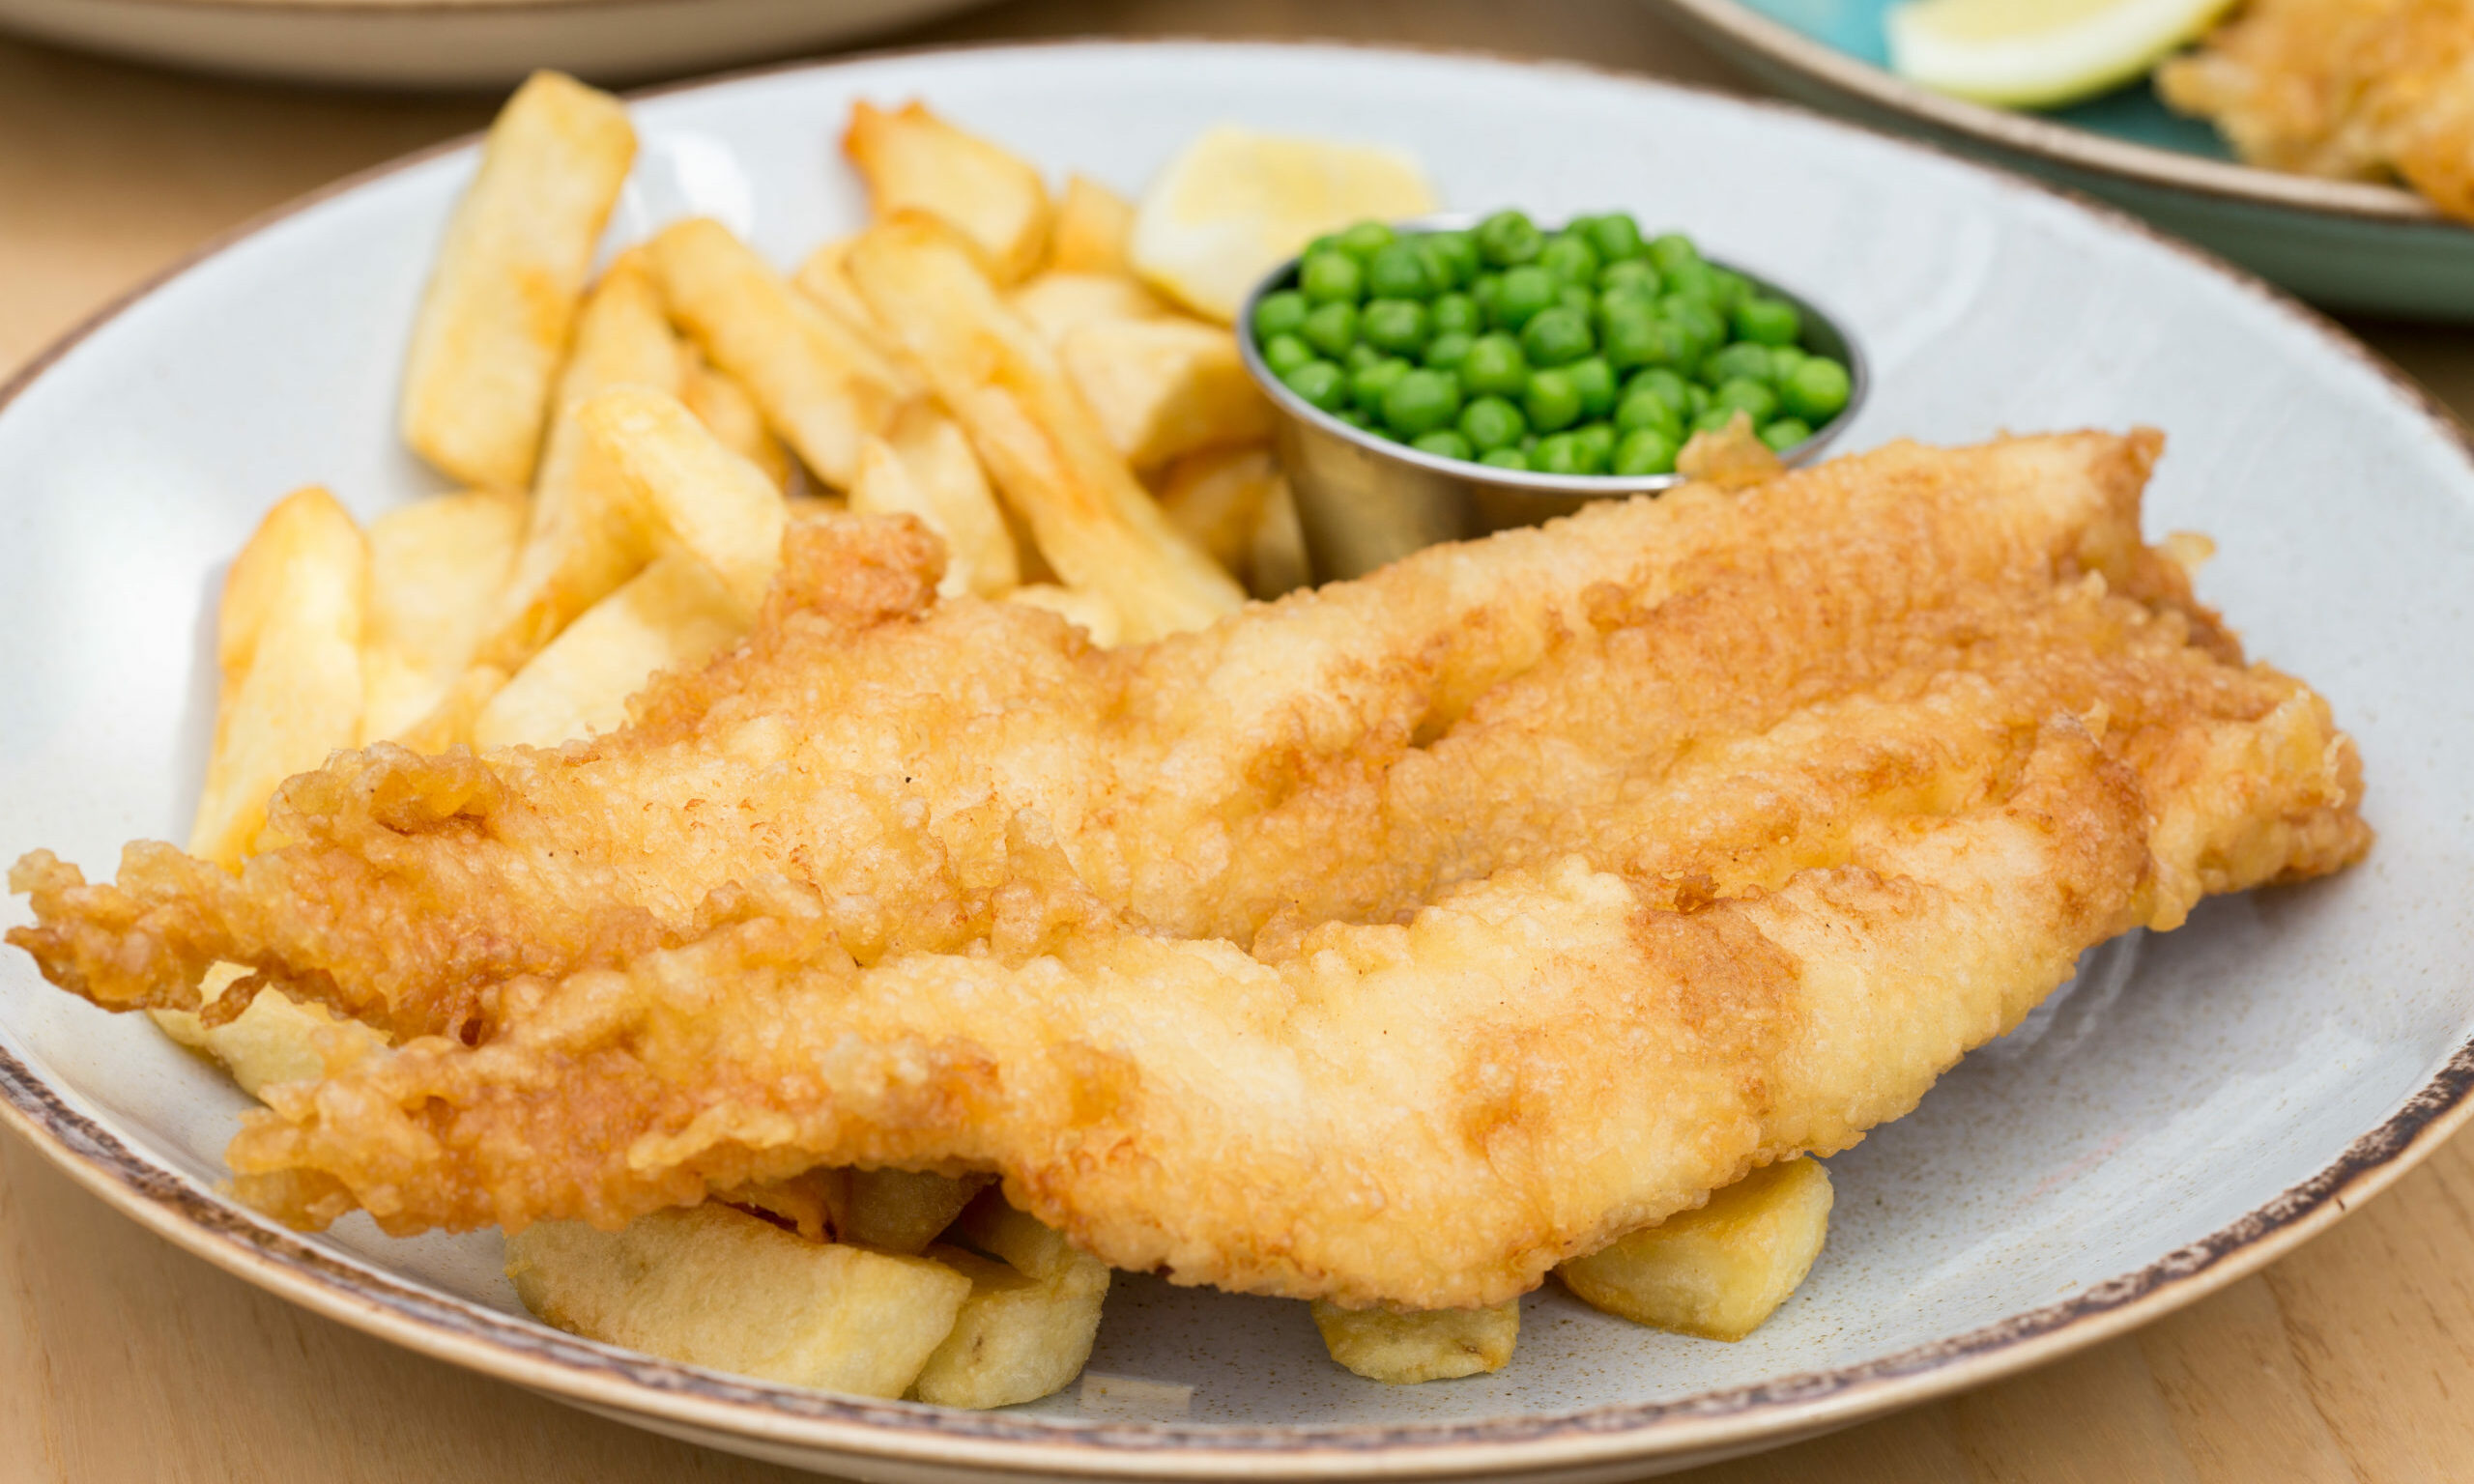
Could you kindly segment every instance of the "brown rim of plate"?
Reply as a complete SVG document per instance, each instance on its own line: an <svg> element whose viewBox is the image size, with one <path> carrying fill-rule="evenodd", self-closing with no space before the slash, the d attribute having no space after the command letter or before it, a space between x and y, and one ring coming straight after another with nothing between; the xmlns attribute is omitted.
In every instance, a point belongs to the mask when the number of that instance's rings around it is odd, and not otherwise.
<svg viewBox="0 0 2474 1484"><path fill-rule="evenodd" d="M80 3L180 12L219 12L265 15L305 13L327 17L363 14L392 18L426 15L441 17L537 12L633 9L660 7L681 8L709 3L705 0L76 0Z"/></svg>
<svg viewBox="0 0 2474 1484"><path fill-rule="evenodd" d="M1667 1400L1461 1423L1306 1427L1083 1421L864 1399L736 1378L574 1337L533 1321L406 1281L291 1232L128 1148L103 1121L78 1109L0 1043L0 1119L77 1183L171 1242L303 1307L419 1353L596 1410L750 1441L894 1462L1050 1474L1226 1479L1520 1474L1787 1441L1843 1426L2031 1368L2129 1330L2249 1274L2349 1213L2419 1162L2474 1114L2474 1040L2467 1041L2387 1118L2317 1173L2224 1227L2136 1270L2093 1283L2064 1300L1864 1362ZM1293 51L1359 51L1573 72L1650 91L1689 94L1882 142L1884 135L1788 105L1573 63L1533 61L1465 48L1162 38L1132 41L1057 40L881 49L824 61L781 62L630 92L631 102L774 75L950 54L1207 46ZM2474 439L2421 387L2328 319L2249 273L2071 190L2006 173L1928 143L1891 138L1891 146L1934 156L2005 188L2051 196L2201 266L2383 381L2452 443L2474 474ZM477 142L475 131L349 176L224 232L102 306L0 385L0 414L78 344L163 286L260 232L317 204Z"/></svg>
<svg viewBox="0 0 2474 1484"><path fill-rule="evenodd" d="M1692 24L1880 108L1912 117L1969 140L2014 151L2129 184L2202 194L2258 206L2296 210L2383 223L2428 226L2456 225L2422 196L2398 186L2281 172L2118 140L2029 113L2001 109L1933 92L1813 40L1733 0L1657 0Z"/></svg>

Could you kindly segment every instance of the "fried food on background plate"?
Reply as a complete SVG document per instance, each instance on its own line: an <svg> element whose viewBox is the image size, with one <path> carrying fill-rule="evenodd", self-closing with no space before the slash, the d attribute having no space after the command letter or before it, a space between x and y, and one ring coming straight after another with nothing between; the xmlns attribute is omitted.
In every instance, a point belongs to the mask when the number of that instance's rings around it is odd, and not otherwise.
<svg viewBox="0 0 2474 1484"><path fill-rule="evenodd" d="M2401 180L2450 215L2474 222L2474 5L2464 0L2252 0L2232 20L2211 33L2196 52L2167 63L2156 75L2159 92L2173 108L2214 120L2246 161L2278 169L2338 179Z"/></svg>
<svg viewBox="0 0 2474 1484"><path fill-rule="evenodd" d="M94 885L41 851L12 872L40 921L11 933L54 982L108 1006L187 1008L213 961L389 1028L399 1045L268 1095L229 1155L247 1198L302 1224L364 1207L389 1231L630 1216L823 1164L998 1171L1014 1203L1110 1266L1352 1306L1481 1308L1776 1159L1847 1147L2064 981L2081 950L2134 926L2175 927L2202 895L2334 870L2366 849L2355 750L2303 683L2243 659L2172 559L2139 539L2139 496L2159 441L2083 433L1946 451L1900 444L1731 493L1702 485L1449 548L1145 646L1100 652L1050 614L964 596L936 601L937 547L913 522L839 516L796 522L755 631L701 671L657 680L628 728L556 751L352 754L284 785L264 850L234 874L158 844L132 845L117 885Z"/></svg>

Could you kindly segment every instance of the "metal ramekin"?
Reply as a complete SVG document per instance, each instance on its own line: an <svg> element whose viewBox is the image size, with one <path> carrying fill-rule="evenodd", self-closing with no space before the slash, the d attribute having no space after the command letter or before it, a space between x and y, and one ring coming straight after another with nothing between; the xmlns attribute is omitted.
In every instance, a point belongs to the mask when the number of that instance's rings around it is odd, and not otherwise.
<svg viewBox="0 0 2474 1484"><path fill-rule="evenodd" d="M1316 581L1353 578L1431 544L1465 539L1570 513L1591 500L1659 491L1683 482L1676 474L1630 477L1541 474L1510 471L1431 455L1352 426L1313 407L1280 382L1263 362L1251 329L1252 311L1262 297L1293 283L1303 255L1276 267L1247 297L1235 331L1246 367L1279 412L1276 430L1280 460L1290 481ZM1807 298L1760 275L1712 260L1712 267L1731 268L1763 291L1795 305L1803 321L1802 346L1841 360L1850 371L1850 401L1836 417L1781 456L1790 465L1810 461L1835 440L1866 399L1869 378L1860 347L1843 326ZM1478 218L1436 215L1396 224L1403 233L1471 227Z"/></svg>

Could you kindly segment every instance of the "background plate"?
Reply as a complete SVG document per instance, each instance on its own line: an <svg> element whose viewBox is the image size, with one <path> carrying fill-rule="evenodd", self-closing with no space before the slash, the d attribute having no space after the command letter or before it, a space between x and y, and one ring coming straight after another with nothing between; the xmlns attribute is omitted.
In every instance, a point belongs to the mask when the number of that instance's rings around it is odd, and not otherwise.
<svg viewBox="0 0 2474 1484"><path fill-rule="evenodd" d="M2250 1269L2376 1188L2462 1114L2474 997L2463 963L2474 780L2458 760L2474 713L2461 574L2474 551L2474 466L2452 431L2347 339L2196 255L2017 181L1804 115L1570 69L1321 47L1109 44L902 55L776 72L646 98L634 109L646 144L613 241L694 210L723 216L779 261L861 219L861 194L834 151L850 101L919 97L1041 160L1136 189L1192 133L1221 119L1391 142L1421 153L1452 207L1520 203L1545 216L1621 205L1829 303L1867 343L1880 382L1847 441L1982 439L2003 429L2158 423L2172 440L2150 502L2153 528L2204 528L2223 545L2201 585L2261 653L2321 684L2362 742L2381 842L2368 864L2329 883L2210 905L2187 929L2118 951L2078 992L1949 1076L1915 1114L1832 1162L1841 1194L1830 1243L1803 1292L1753 1339L1729 1347L1649 1333L1543 1291L1530 1299L1519 1357L1497 1376L1410 1389L1357 1383L1325 1362L1303 1306L1124 1282L1093 1368L1156 1384L1132 1408L1077 1390L1006 1414L964 1414L738 1383L558 1336L520 1315L489 1236L390 1242L358 1217L314 1240L274 1231L214 1193L241 1096L132 1017L109 1017L41 984L21 956L0 957L0 1106L56 1160L155 1229L272 1289L405 1344L623 1417L738 1449L877 1477L1069 1470L1148 1476L1642 1472L1794 1437L2027 1364L2118 1330ZM389 436L396 366L436 237L474 158L457 148L392 169L281 217L183 271L38 366L0 412L0 855L42 844L101 869L129 837L181 834L213 703L207 619L224 562L282 490L323 479L363 516L440 486Z"/></svg>
<svg viewBox="0 0 2474 1484"><path fill-rule="evenodd" d="M2105 198L2328 306L2427 319L2474 322L2474 229L2444 217L2412 193L2386 186L2321 180L2235 164L2211 126L2168 111L2143 83L2053 114L2001 110L1928 92L1887 72L1883 16L1896 0L1651 0L1712 47L1778 91L1818 107L1884 128L1917 135Z"/></svg>
<svg viewBox="0 0 2474 1484"><path fill-rule="evenodd" d="M0 25L49 41L143 61L301 82L411 88L509 86L536 68L554 68L602 82L664 76L864 38L986 0L0 0Z"/></svg>

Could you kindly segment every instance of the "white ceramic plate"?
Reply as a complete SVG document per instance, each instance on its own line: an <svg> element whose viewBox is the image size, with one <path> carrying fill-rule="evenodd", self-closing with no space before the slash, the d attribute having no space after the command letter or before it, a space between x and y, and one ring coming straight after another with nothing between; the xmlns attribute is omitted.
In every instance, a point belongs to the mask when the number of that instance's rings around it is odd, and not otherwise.
<svg viewBox="0 0 2474 1484"><path fill-rule="evenodd" d="M308 83L414 88L507 86L536 68L554 68L602 82L670 75L861 39L985 0L0 0L0 25L49 41L148 62Z"/></svg>
<svg viewBox="0 0 2474 1484"><path fill-rule="evenodd" d="M2350 342L2275 295L2115 218L1971 165L1797 113L1569 69L1353 49L1109 44L906 55L777 72L646 98L635 108L647 146L614 239L692 210L721 214L780 260L858 221L862 203L833 146L852 100L919 97L1044 161L1135 188L1186 138L1219 119L1385 141L1419 152L1454 207L1519 202L1547 216L1622 205L1834 306L1866 341L1880 379L1848 442L2151 421L2172 436L2150 506L2155 528L2203 528L2223 545L2201 584L2257 649L2322 686L2362 743L2379 842L2368 863L2327 883L2209 904L2185 930L2108 952L2076 992L1948 1076L1917 1112L1831 1162L1840 1196L1828 1246L1804 1289L1755 1337L1732 1347L1646 1332L1543 1290L1530 1298L1517 1359L1496 1376L1400 1389L1356 1381L1324 1360L1304 1306L1122 1281L1091 1368L1112 1378L1007 1413L961 1413L745 1384L565 1338L521 1316L489 1236L391 1242L357 1217L313 1240L272 1229L214 1191L241 1097L133 1017L111 1018L40 984L22 956L0 956L0 1109L82 1181L177 1242L346 1323L614 1415L723 1446L869 1477L1035 1476L1629 1475L1783 1441L2032 1363L2135 1325L2256 1267L2389 1181L2460 1120L2474 1073L2470 901L2474 628L2474 462L2441 418ZM0 854L43 844L102 870L129 837L181 835L213 701L206 617L224 563L272 499L302 480L327 480L364 516L438 486L388 436L399 352L437 233L474 157L458 147L367 177L211 253L108 316L0 397Z"/></svg>

